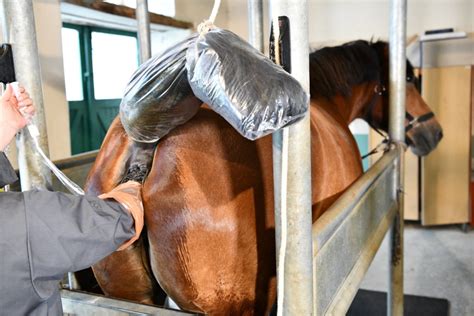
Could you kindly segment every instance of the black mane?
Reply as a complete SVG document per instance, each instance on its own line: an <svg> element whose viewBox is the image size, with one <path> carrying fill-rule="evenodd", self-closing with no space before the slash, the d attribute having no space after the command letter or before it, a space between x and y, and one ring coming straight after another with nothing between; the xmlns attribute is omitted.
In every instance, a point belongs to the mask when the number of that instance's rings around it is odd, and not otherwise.
<svg viewBox="0 0 474 316"><path fill-rule="evenodd" d="M380 72L388 73L388 64L386 64L386 54L388 45L384 42L378 42L372 43L358 39L358 41L350 42L341 46L324 48L310 54L309 58L310 62L310 92L312 97L323 97L330 98L336 95L341 95L347 97L351 95L352 87L356 85L371 81L384 82L386 75Z"/></svg>

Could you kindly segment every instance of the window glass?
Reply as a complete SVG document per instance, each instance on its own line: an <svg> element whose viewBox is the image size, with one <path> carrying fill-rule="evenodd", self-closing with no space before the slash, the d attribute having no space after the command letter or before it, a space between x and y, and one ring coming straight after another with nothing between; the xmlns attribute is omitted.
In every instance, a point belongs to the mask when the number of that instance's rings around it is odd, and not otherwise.
<svg viewBox="0 0 474 316"><path fill-rule="evenodd" d="M62 43L63 53L64 71L65 79L66 97L68 101L80 101L84 99L83 92L82 70L81 65L81 58L79 36L79 30L68 28L62 28Z"/></svg>
<svg viewBox="0 0 474 316"><path fill-rule="evenodd" d="M94 82L94 97L96 100L109 99L118 99L122 98L124 90L131 76L138 66L137 43L136 38L131 36L122 35L97 32L92 32L91 36L92 52L92 58Z"/></svg>

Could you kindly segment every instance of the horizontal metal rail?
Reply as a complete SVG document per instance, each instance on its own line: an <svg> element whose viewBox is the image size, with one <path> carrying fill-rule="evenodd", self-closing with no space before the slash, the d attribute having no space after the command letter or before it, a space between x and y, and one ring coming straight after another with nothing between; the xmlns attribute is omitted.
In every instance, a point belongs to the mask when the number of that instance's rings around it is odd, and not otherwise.
<svg viewBox="0 0 474 316"><path fill-rule="evenodd" d="M53 162L63 173L75 183L79 185L80 187L84 187L87 176L98 154L98 150L88 152L72 156L72 157L54 161ZM52 182L52 186L54 191L59 191L69 193L69 192L60 182L56 177L53 177ZM10 189L13 191L20 191L20 183L18 182L14 184L13 183ZM16 170L17 175L19 175L18 170Z"/></svg>
<svg viewBox="0 0 474 316"><path fill-rule="evenodd" d="M79 316L99 315L112 316L137 315L157 315L161 316L198 315L198 314L169 309L121 300L109 298L99 295L62 289L61 292L61 296L63 309L63 313L67 315L69 314Z"/></svg>
<svg viewBox="0 0 474 316"><path fill-rule="evenodd" d="M396 163L403 149L398 145L383 156L372 168L359 179L334 203L332 207L319 218L313 225L314 289L314 305L315 315L344 315L347 311L369 266L373 259L398 209L397 190L393 175L397 172Z"/></svg>
<svg viewBox="0 0 474 316"><path fill-rule="evenodd" d="M65 175L82 188L84 187L87 177L91 168L94 163L98 153L98 151L93 151L81 154L65 159L54 161L56 165ZM70 193L59 180L55 177L53 177L52 182L53 190L68 193Z"/></svg>
<svg viewBox="0 0 474 316"><path fill-rule="evenodd" d="M91 151L72 156L72 157L67 158L54 161L54 163L60 170L64 170L71 169L75 167L79 167L84 165L87 164L93 164L98 154L98 150L93 150L95 151Z"/></svg>

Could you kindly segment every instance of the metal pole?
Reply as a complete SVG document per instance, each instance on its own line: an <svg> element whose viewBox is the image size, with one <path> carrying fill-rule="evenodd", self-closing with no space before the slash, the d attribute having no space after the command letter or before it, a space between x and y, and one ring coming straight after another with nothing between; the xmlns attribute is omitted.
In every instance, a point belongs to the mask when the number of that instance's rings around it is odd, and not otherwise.
<svg viewBox="0 0 474 316"><path fill-rule="evenodd" d="M313 278L312 249L311 182L310 122L308 114L303 120L274 134L273 145L276 237L278 276L278 315L313 315ZM307 18L308 6L307 0L296 1L288 0L272 0L271 4L275 38L277 48L278 38L278 16L288 16L290 24L291 52L291 61L292 75L301 83L305 90L309 92L309 63L308 22Z"/></svg>
<svg viewBox="0 0 474 316"><path fill-rule="evenodd" d="M258 50L262 53L264 48L263 25L263 0L248 0L248 18L249 40L250 44L254 46Z"/></svg>
<svg viewBox="0 0 474 316"><path fill-rule="evenodd" d="M391 139L402 144L405 140L405 129L404 125L405 117L406 85L406 24L407 0L391 0L390 15L390 50L389 54L390 60L390 80L389 85L390 97L389 132ZM399 169L394 179L396 191L398 196L399 210L395 217L393 225L390 231L390 260L389 291L387 309L387 315L393 315L402 316L404 307L403 302L403 215L403 196L402 191L404 183L403 173L404 159L404 152L402 151L397 165Z"/></svg>
<svg viewBox="0 0 474 316"><path fill-rule="evenodd" d="M151 57L151 44L150 25L150 21L148 9L148 0L137 0L136 16L138 27L139 48L140 54L140 63L143 63Z"/></svg>
<svg viewBox="0 0 474 316"><path fill-rule="evenodd" d="M39 144L45 153L49 155L48 143L44 110L41 76L38 50L36 36L35 23L32 0L16 1L18 0L4 0L4 6L6 21L8 28L9 36L12 46L16 76L17 80L26 88L35 104L36 110L34 121L40 132ZM18 155L20 173L21 185L23 191L33 189L47 189L51 188L51 174L49 170L42 162L40 157L33 149L34 147L30 135L26 132L22 132L17 139Z"/></svg>

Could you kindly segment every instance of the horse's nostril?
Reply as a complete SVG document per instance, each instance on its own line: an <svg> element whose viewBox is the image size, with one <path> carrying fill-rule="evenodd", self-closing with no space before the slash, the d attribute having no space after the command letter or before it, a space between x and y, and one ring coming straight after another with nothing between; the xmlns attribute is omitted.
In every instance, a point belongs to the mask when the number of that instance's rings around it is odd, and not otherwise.
<svg viewBox="0 0 474 316"><path fill-rule="evenodd" d="M442 130L439 130L437 134L436 138L438 142L442 139L443 135L443 134Z"/></svg>

